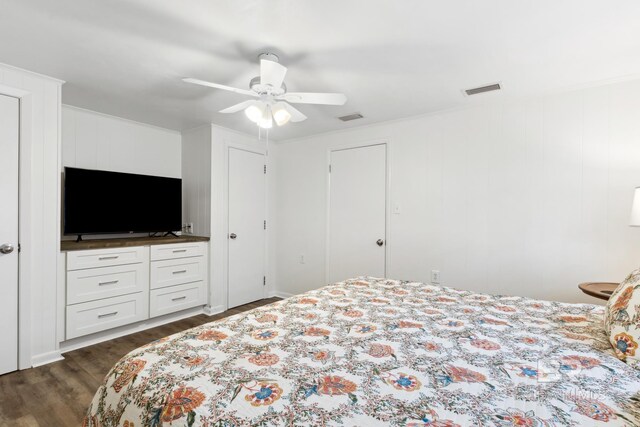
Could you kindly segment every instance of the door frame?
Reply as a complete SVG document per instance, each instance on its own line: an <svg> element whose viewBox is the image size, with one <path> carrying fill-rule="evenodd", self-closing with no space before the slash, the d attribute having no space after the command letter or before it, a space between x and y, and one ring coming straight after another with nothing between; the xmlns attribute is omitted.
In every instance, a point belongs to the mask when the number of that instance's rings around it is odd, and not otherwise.
<svg viewBox="0 0 640 427"><path fill-rule="evenodd" d="M331 163L331 153L335 151L340 151L380 145L385 145L385 234L384 238L385 242L385 259L384 272L386 277L388 275L390 262L389 238L390 234L390 196L391 176L390 161L391 157L390 142L389 138L380 138L378 139L370 139L362 141L347 142L343 142L332 144L327 148L326 155L326 209L325 216L326 220L325 239L325 276L324 281L327 285L330 274L330 235L331 219L330 215L331 209L331 174L328 170Z"/></svg>
<svg viewBox="0 0 640 427"><path fill-rule="evenodd" d="M31 354L31 308L30 304L31 294L29 267L33 261L29 255L28 251L24 252L20 251L20 243L30 240L31 230L30 211L28 198L31 185L30 167L29 162L30 158L29 153L32 144L31 131L33 101L31 92L0 84L0 95L17 98L19 103L18 146L19 157L18 166L18 288L18 369L26 369L32 367ZM57 281L57 276L52 279ZM54 300L51 304L57 304Z"/></svg>
<svg viewBox="0 0 640 427"><path fill-rule="evenodd" d="M224 174L226 181L224 188L224 199L226 203L226 209L224 209L225 238L227 243L224 246L224 292L223 299L226 311L229 307L229 232L229 193L230 180L229 177L229 159L230 149L235 149L263 156L265 165L267 165L268 157L267 149L239 142L233 142L225 139L225 169ZM266 278L267 272L267 260L268 234L265 229L265 234L263 256L263 274ZM264 188L265 201L264 212L264 218L267 219L268 205L268 191L266 175L265 173ZM267 297L266 286L263 286L262 293L262 299Z"/></svg>

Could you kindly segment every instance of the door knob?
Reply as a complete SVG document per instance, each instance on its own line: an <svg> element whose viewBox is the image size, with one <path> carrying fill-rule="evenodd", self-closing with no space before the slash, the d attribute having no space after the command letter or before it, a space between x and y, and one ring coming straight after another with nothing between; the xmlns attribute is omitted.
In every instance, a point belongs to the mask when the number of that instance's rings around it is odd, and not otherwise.
<svg viewBox="0 0 640 427"><path fill-rule="evenodd" d="M238 236L234 233L231 233L229 236L229 238L235 240L237 237Z"/></svg>
<svg viewBox="0 0 640 427"><path fill-rule="evenodd" d="M377 245L379 246L383 246L384 242L384 240L380 239L379 238L376 242Z"/></svg>
<svg viewBox="0 0 640 427"><path fill-rule="evenodd" d="M4 244L0 246L0 253L5 254L9 254L13 252L14 251L14 247L10 244Z"/></svg>

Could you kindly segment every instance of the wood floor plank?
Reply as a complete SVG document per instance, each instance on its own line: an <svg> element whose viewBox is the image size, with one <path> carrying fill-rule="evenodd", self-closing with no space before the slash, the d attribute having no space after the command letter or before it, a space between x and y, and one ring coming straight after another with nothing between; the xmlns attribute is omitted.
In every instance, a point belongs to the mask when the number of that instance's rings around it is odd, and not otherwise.
<svg viewBox="0 0 640 427"><path fill-rule="evenodd" d="M112 366L123 356L135 349L150 342L187 329L250 310L257 307L276 302L280 298L269 298L235 308L214 316L198 315L165 325L66 353L64 360L36 368L15 372L0 376L0 426L53 427L80 426L85 412L95 392Z"/></svg>

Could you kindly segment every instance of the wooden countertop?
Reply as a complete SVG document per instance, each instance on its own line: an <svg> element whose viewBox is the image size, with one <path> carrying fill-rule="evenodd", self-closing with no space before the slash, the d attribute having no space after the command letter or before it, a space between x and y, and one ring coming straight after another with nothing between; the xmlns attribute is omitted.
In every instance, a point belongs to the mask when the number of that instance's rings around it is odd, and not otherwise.
<svg viewBox="0 0 640 427"><path fill-rule="evenodd" d="M74 240L61 240L61 252L80 250L112 248L138 246L172 244L177 243L202 242L210 241L209 237L196 236L190 235L184 235L176 237L174 236L158 237L140 237L105 239L90 239L77 242Z"/></svg>

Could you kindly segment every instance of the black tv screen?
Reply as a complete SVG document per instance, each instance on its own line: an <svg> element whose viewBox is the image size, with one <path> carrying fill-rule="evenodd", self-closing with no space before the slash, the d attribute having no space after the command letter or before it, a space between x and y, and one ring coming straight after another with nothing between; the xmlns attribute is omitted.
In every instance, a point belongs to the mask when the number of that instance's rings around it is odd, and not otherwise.
<svg viewBox="0 0 640 427"><path fill-rule="evenodd" d="M165 232L181 230L182 186L181 179L66 167L64 179L64 233L69 235L148 232Z"/></svg>

